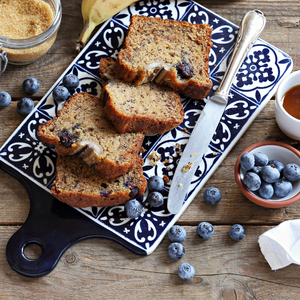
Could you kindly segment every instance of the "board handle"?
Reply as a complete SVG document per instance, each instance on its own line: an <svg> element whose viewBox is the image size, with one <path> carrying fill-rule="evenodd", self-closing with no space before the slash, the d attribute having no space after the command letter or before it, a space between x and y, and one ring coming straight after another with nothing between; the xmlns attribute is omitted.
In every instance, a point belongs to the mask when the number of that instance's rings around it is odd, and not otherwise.
<svg viewBox="0 0 300 300"><path fill-rule="evenodd" d="M27 178L21 175L16 171L0 162L0 168L7 172L21 182L26 189L30 199L30 210L27 219L21 228L12 235L7 244L6 249L6 257L9 264L13 270L24 276L34 278L46 275L52 271L65 251L75 243L82 240L92 238L104 238L112 240L120 244L126 248L137 254L146 255L145 251L131 244L100 225L96 223L72 207L54 198L50 193L43 189ZM40 257L36 259L28 259L24 253L25 246L33 243L37 244L41 247L42 253Z"/></svg>

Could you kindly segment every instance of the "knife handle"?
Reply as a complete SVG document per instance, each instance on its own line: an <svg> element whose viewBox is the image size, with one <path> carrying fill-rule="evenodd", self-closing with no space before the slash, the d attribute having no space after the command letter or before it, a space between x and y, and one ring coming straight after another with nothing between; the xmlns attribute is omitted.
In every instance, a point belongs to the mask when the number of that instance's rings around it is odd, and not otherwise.
<svg viewBox="0 0 300 300"><path fill-rule="evenodd" d="M212 100L226 104L228 100L228 95L233 81L238 71L246 56L256 41L263 30L266 23L266 19L263 13L259 10L254 10L246 13L243 18L241 24L237 37L236 43L229 63L222 80L217 90L214 94Z"/></svg>

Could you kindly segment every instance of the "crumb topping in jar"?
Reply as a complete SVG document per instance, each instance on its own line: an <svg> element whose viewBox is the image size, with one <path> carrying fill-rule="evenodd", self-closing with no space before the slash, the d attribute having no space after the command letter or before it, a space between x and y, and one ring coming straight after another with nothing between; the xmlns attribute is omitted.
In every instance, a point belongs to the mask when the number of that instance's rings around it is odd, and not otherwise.
<svg viewBox="0 0 300 300"><path fill-rule="evenodd" d="M54 15L52 10L49 4L41 0L0 0L0 14L1 18L0 35L10 38L15 39L24 39L36 36L46 30L52 23L54 19Z"/></svg>

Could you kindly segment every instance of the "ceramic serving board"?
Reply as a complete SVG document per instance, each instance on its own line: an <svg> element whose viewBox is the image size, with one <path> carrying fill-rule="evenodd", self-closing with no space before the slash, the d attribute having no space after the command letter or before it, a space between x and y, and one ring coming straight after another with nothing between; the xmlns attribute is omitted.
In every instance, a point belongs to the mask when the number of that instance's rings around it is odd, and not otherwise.
<svg viewBox="0 0 300 300"><path fill-rule="evenodd" d="M165 205L155 209L150 207L146 200L148 192L139 199L144 207L143 215L136 219L126 218L123 205L106 208L94 207L76 209L62 203L52 197L50 191L55 175L56 154L54 150L43 145L36 136L38 125L52 118L63 105L53 100L52 92L56 85L60 85L64 76L69 73L77 75L80 80L80 85L74 92L87 92L99 97L101 90L101 82L98 69L100 59L108 56L116 59L125 37L132 15L138 14L151 17L160 17L166 19L183 20L193 23L209 23L213 29L212 36L213 46L210 53L209 67L213 87L208 97L200 101L189 98L181 98L186 114L181 126L161 136L156 135L146 136L143 146L145 150L142 154L145 163L143 168L146 179L153 175L166 176L170 181L164 186L163 195L166 200L174 171L195 124L207 100L217 88L225 70L234 45L238 27L211 11L192 1L144 0L133 4L106 22L38 104L0 149L0 166L23 183L29 194L30 200L30 211L26 223L10 238L6 249L7 259L12 268L25 276L38 277L49 273L55 266L64 251L73 244L83 239L95 237L114 240L137 254L152 254L168 230L178 219L205 183L274 94L280 80L292 70L292 60L287 54L260 39L255 44L242 65L234 81L229 97L229 102L214 135L189 187L188 194L180 212L175 215L169 213ZM30 243L37 243L44 249L41 257L35 260L28 260L23 252L25 246Z"/></svg>

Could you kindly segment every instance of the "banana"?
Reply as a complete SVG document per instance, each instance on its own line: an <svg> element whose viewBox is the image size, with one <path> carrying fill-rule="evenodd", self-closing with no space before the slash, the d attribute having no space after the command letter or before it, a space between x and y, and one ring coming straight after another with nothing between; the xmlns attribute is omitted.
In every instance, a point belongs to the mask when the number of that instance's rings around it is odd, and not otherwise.
<svg viewBox="0 0 300 300"><path fill-rule="evenodd" d="M76 48L79 52L82 49L88 40L96 26L102 23L128 6L137 1L138 0L82 0L81 8L83 20L83 28L81 33L76 43Z"/></svg>

